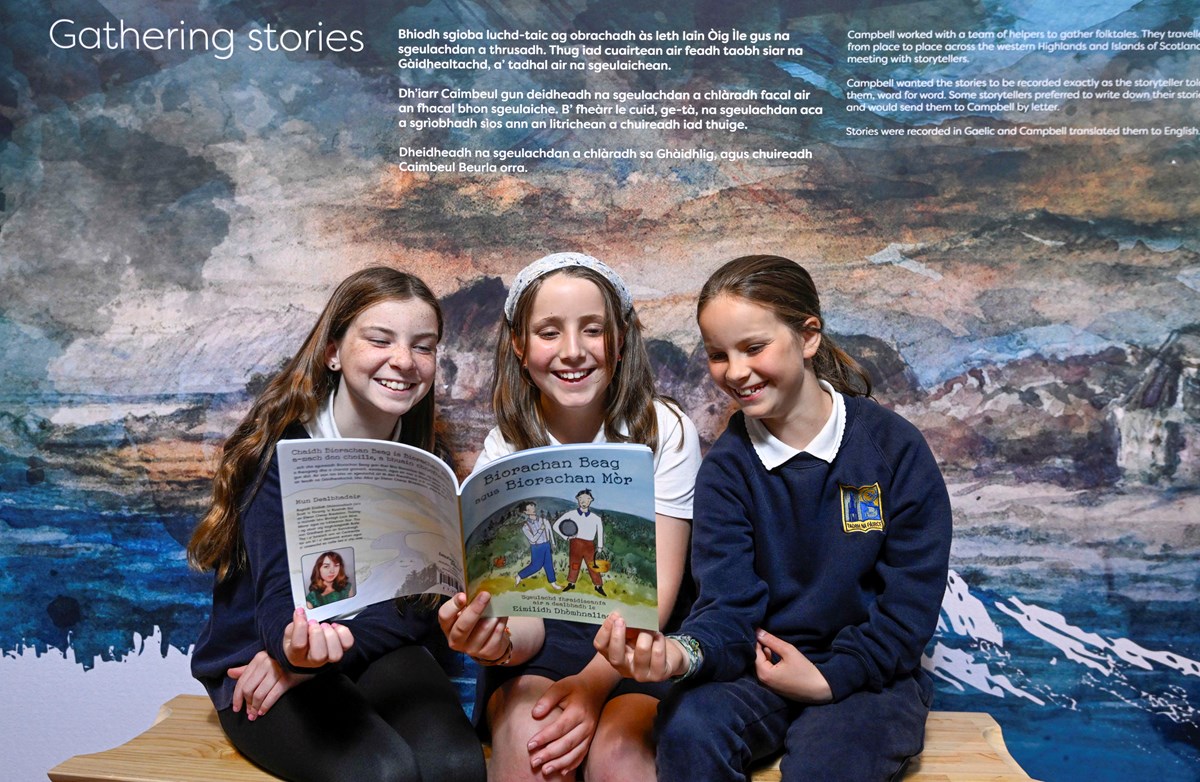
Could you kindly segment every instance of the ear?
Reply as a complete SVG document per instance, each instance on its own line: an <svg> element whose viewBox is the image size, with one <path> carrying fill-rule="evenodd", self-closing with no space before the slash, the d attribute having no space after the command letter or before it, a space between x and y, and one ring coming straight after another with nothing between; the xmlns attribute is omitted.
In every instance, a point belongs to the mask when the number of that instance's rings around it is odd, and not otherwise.
<svg viewBox="0 0 1200 782"><path fill-rule="evenodd" d="M333 369L340 368L340 363L339 347L338 343L331 339L326 345L325 354L325 364L327 368Z"/></svg>
<svg viewBox="0 0 1200 782"><path fill-rule="evenodd" d="M809 317L804 323L805 330L801 335L802 350L803 358L807 360L813 358L817 352L820 346L822 337L820 330L822 327L821 321L815 317Z"/></svg>
<svg viewBox="0 0 1200 782"><path fill-rule="evenodd" d="M517 358L519 363L523 364L524 357L523 356L523 348L515 332L510 332L510 340L513 351Z"/></svg>

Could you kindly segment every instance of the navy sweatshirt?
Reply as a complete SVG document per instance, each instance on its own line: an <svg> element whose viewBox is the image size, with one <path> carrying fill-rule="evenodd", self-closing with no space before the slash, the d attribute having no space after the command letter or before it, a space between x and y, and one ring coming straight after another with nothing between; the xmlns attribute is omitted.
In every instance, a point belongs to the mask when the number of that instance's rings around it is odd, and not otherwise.
<svg viewBox="0 0 1200 782"><path fill-rule="evenodd" d="M691 565L699 586L699 598L680 631L698 640L705 655L698 679L731 680L754 671L754 630L759 627L793 644L813 662L829 683L835 701L864 689L872 691L919 667L921 655L935 629L944 592L952 530L951 510L942 475L924 439L912 424L869 399L846 396L846 424L839 449L831 464L803 452L768 473L752 446L740 411L706 456L697 477Z"/></svg>
<svg viewBox="0 0 1200 782"><path fill-rule="evenodd" d="M217 710L231 707L235 681L227 677L226 669L247 663L262 649L286 668L312 674L317 670L292 668L283 656L283 635L295 609L290 590L277 456L272 453L271 464L260 488L241 518L241 534L247 556L247 568L233 571L225 579L214 583L212 615L200 634L191 659L192 674L204 685ZM336 669L355 676L369 663L404 644L420 641L435 624L435 613L410 604L402 615L393 600L369 606L352 619L338 620L354 635L354 644L339 664L326 666L321 671ZM284 432L283 439L308 439L303 426L293 425Z"/></svg>

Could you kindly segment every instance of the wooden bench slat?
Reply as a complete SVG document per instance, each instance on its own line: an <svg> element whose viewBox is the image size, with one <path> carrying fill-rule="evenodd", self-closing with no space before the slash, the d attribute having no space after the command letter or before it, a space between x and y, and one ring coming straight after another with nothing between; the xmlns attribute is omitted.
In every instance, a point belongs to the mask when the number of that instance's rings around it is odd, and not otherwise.
<svg viewBox="0 0 1200 782"><path fill-rule="evenodd" d="M215 711L207 697L198 695L179 695L161 706L154 725L125 744L103 752L76 756L54 767L47 776L54 782L212 782L219 780L231 782L279 782L276 778L249 762L232 747L220 726Z"/></svg>
<svg viewBox="0 0 1200 782"><path fill-rule="evenodd" d="M206 696L180 694L162 706L154 725L125 744L103 752L74 756L47 772L51 782L262 782L275 782L275 778L250 763L230 745ZM1027 782L1031 780L1007 751L999 725L985 712L932 712L927 723L925 751L910 764L903 782ZM780 782L779 761L754 771L752 782Z"/></svg>

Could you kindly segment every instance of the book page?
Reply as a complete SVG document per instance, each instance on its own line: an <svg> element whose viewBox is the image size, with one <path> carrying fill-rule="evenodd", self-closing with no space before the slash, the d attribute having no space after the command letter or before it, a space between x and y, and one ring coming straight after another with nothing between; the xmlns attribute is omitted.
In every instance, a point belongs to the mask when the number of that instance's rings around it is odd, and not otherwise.
<svg viewBox="0 0 1200 782"><path fill-rule="evenodd" d="M461 500L470 596L484 589L492 594L491 615L534 615L599 624L616 609L631 627L657 629L657 582L654 513L653 456L646 446L623 444L589 444L529 449L491 463L464 481Z"/></svg>
<svg viewBox="0 0 1200 782"><path fill-rule="evenodd" d="M451 595L464 588L455 476L438 458L411 446L374 440L333 439L281 441L278 446L282 498L293 597L297 605L307 605L309 618L320 620L347 615L371 604L405 595L428 593ZM339 569L341 576L326 577Z"/></svg>

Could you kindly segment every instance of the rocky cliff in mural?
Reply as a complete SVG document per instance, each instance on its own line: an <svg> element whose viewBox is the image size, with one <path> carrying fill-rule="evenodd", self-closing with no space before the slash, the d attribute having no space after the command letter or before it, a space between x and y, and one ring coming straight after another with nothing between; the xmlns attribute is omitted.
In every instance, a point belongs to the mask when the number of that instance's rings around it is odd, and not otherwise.
<svg viewBox="0 0 1200 782"><path fill-rule="evenodd" d="M1172 333L1156 351L1140 382L1112 409L1119 435L1118 464L1127 476L1156 485L1181 488L1200 488L1200 323Z"/></svg>

